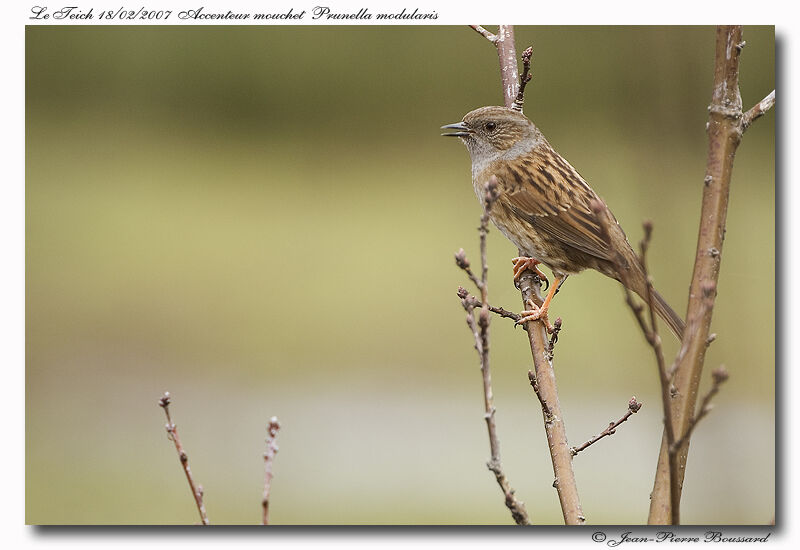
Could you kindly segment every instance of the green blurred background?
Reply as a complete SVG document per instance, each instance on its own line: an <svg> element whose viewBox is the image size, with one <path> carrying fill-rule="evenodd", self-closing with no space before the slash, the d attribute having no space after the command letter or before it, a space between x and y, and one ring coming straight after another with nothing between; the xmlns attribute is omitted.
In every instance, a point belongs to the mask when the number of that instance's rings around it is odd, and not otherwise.
<svg viewBox="0 0 800 550"><path fill-rule="evenodd" d="M459 246L477 263L478 205L471 186L468 155L460 143L439 138L439 127L482 105L502 103L495 50L468 27L28 27L26 33L26 521L36 524L183 524L196 522L196 512L156 401L166 389L174 396L173 414L205 498L211 523L259 523L265 424L275 414L281 422L270 518L277 524L505 524L512 522L491 474L477 359L455 290L467 281L452 260ZM517 48L534 45L533 80L527 91L526 113L607 201L635 243L644 218L656 227L649 261L657 286L679 312L685 311L697 230L706 148L704 128L711 88L715 33L712 27L517 27ZM736 159L721 276L707 370L724 363L732 376L693 438L683 501L684 523L766 524L773 518L775 499L774 367L775 113L770 113L748 130ZM585 512L590 523L644 524L662 428L654 362L615 282L589 271L568 281L551 310L565 321L554 360L570 443L579 444L622 415L632 394L646 406L613 436L575 458L575 469ZM531 358L523 333L499 318L492 323L493 376L503 462L507 473L536 523L561 523L538 402L526 380ZM773 27L746 27L740 79L744 104L748 108L775 87ZM513 247L495 230L489 236L491 300L510 309L522 305L510 279ZM677 347L665 331L667 352Z"/></svg>

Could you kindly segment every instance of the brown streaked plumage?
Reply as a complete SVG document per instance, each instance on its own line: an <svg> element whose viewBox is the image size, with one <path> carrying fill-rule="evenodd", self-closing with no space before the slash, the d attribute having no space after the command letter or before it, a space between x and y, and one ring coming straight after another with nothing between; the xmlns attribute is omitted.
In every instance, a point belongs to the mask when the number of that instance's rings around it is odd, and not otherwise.
<svg viewBox="0 0 800 550"><path fill-rule="evenodd" d="M541 309L530 303L530 310L523 312L524 320L545 318L551 300L559 284L569 275L591 268L619 281L639 296L646 297L647 283L643 268L620 226L612 216L605 235L597 212L592 205L602 201L575 169L554 150L536 126L520 112L504 107L491 106L479 108L467 114L460 123L448 125L442 128L456 131L444 135L460 137L467 147L472 160L472 177L475 191L482 203L487 182L494 174L498 183L500 193L490 212L491 219L501 232L525 254L535 260L515 259L515 278L523 270L541 262L551 268L555 279ZM654 291L654 307L680 340L685 326L683 321L658 293Z"/></svg>

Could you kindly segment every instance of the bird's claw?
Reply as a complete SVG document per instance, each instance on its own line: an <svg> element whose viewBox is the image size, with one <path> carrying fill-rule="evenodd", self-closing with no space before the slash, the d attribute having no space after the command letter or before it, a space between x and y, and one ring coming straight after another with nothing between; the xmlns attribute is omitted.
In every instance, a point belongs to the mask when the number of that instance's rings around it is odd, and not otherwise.
<svg viewBox="0 0 800 550"><path fill-rule="evenodd" d="M544 290L546 291L550 285L549 281L545 274L535 266L542 263L533 258L520 256L512 259L514 274L514 278L515 286L524 271L531 270L536 275L540 282L544 282L545 284Z"/></svg>
<svg viewBox="0 0 800 550"><path fill-rule="evenodd" d="M548 278L544 276L541 272L538 273L540 274L536 276L539 277L540 282L544 282L544 288L541 290L546 291L549 289L550 284Z"/></svg>
<svg viewBox="0 0 800 550"><path fill-rule="evenodd" d="M548 308L543 308L536 305L530 298L525 304L528 309L520 312L519 317L515 322L515 327L531 321L539 320L542 321L548 333L552 333L554 329L548 320L547 311Z"/></svg>

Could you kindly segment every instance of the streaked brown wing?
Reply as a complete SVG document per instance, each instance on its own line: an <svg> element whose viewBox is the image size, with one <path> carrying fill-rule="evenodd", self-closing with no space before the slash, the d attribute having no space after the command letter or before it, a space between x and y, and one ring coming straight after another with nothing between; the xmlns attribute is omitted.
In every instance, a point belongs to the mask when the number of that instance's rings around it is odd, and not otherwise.
<svg viewBox="0 0 800 550"><path fill-rule="evenodd" d="M573 167L559 156L547 155L531 155L523 160L519 170L511 167L506 163L499 163L495 172L502 183L505 192L499 198L520 217L530 223L536 231L546 234L569 246L596 257L607 260L611 258L600 228L590 207L591 200L599 199Z"/></svg>

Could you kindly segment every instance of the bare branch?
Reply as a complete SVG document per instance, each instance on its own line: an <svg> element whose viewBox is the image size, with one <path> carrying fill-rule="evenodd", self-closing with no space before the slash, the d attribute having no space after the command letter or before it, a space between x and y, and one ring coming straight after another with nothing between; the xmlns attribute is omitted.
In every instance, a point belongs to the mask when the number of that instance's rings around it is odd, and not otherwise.
<svg viewBox="0 0 800 550"><path fill-rule="evenodd" d="M703 308L699 309L687 322L685 332L692 333L698 329L705 315L713 306L713 299L716 294L716 289L714 284L710 282L703 287ZM692 339L686 338L681 342L681 346L667 374L671 382L673 381L678 367L688 351ZM706 348L716 339L716 334L710 334L706 340ZM673 392L677 392L673 385Z"/></svg>
<svg viewBox="0 0 800 550"><path fill-rule="evenodd" d="M456 255L456 263L464 271L480 291L481 297L480 302L459 286L458 295L467 314L466 321L473 335L476 350L479 356L483 383L485 412L484 416L488 431L491 457L487 464L488 469L494 473L496 480L504 495L505 504L511 512L513 520L519 525L529 525L530 521L524 503L516 498L508 480L502 468L495 416L489 357L489 341L490 307L488 301L488 266L486 244L486 237L488 233L489 213L498 195L497 179L493 176L487 185L484 200L484 208L479 227L481 266L481 279L477 278L471 270L469 261L462 248ZM474 310L479 307L477 324L475 319Z"/></svg>
<svg viewBox="0 0 800 550"><path fill-rule="evenodd" d="M551 421L552 421L553 415L549 408L547 401L543 398L540 392L539 387L536 376L536 373L532 370L528 370L528 376L530 384L540 402L545 420L546 424Z"/></svg>
<svg viewBox="0 0 800 550"><path fill-rule="evenodd" d="M710 412L713 407L711 403L712 399L719 391L722 384L729 379L729 375L727 370L723 365L712 371L712 386L701 402L700 407L690 422L685 433L672 446L671 451L674 453L689 439L698 423Z"/></svg>
<svg viewBox="0 0 800 550"><path fill-rule="evenodd" d="M472 272L470 263L463 248L461 248L455 255L455 260L458 267L464 270L471 282L480 290L482 287L482 281Z"/></svg>
<svg viewBox="0 0 800 550"><path fill-rule="evenodd" d="M497 35L493 34L480 25L468 25L473 29L480 34L485 38L491 42L495 45L498 39Z"/></svg>
<svg viewBox="0 0 800 550"><path fill-rule="evenodd" d="M640 244L640 254L639 258L647 283L646 291L650 325L649 330L645 335L648 341L653 349L657 364L662 393L662 399L664 411L664 422L668 440L675 441L675 433L672 418L670 412L671 401L674 393L666 366L660 337L658 332L654 302L652 281L647 268L646 257L652 233L653 226L651 222L647 221L643 223L644 236ZM631 292L626 288L627 303L631 303Z"/></svg>
<svg viewBox="0 0 800 550"><path fill-rule="evenodd" d="M649 221L643 222L644 236L640 244L640 251L639 260L643 269L647 283L646 290L646 300L648 305L650 326L649 333L649 341L654 351L663 385L669 386L666 366L660 337L658 333L658 326L656 320L652 281L647 268L646 257L652 234L653 224Z"/></svg>
<svg viewBox="0 0 800 550"><path fill-rule="evenodd" d="M500 65L501 75L501 81L503 85L504 103L506 107L511 107L517 95L518 87L518 71L515 44L514 35L514 29L512 25L500 25L498 32L498 39L496 43Z"/></svg>
<svg viewBox="0 0 800 550"><path fill-rule="evenodd" d="M169 392L165 392L159 401L159 405L163 408L167 419L166 430L169 438L175 445L181 465L185 473L203 525L209 525L209 520L203 502L203 490L202 486L195 483L191 470L188 463L188 456L182 446L177 430L176 426L172 421L169 409L169 405L171 401L171 397Z"/></svg>
<svg viewBox="0 0 800 550"><path fill-rule="evenodd" d="M573 457L601 439L614 434L619 425L628 420L628 418L639 411L642 406L642 404L638 402L634 396L629 400L628 409L622 418L621 418L615 422L611 422L607 428L583 444L577 447L572 447L570 450Z"/></svg>
<svg viewBox="0 0 800 550"><path fill-rule="evenodd" d="M586 521L579 498L565 426L558 396L554 369L548 353L549 343L545 326L540 322L530 321L525 323L534 364L534 368L528 375L532 386L541 404L546 435L555 477L554 487L557 491L565 523L569 525L581 525ZM540 282L537 276L530 270L525 270L519 278L519 285L524 305L535 296L541 304L541 297L537 295Z"/></svg>
<svg viewBox="0 0 800 550"><path fill-rule="evenodd" d="M525 87L532 77L530 71L532 52L532 47L528 47L522 54L523 68L523 72L520 78L518 90L516 97L511 108L516 111L523 112L524 97Z"/></svg>
<svg viewBox="0 0 800 550"><path fill-rule="evenodd" d="M563 323L561 317L558 317L553 324L552 330L547 350L547 354L548 360L552 362L554 356L554 352L555 344L557 343L560 331L561 331Z"/></svg>
<svg viewBox="0 0 800 550"><path fill-rule="evenodd" d="M269 525L268 517L271 486L273 475L273 463L276 455L279 449L276 440L277 434L280 428L280 424L276 416L271 417L267 426L266 449L264 453L264 465L265 469L264 486L262 497L262 525Z"/></svg>
<svg viewBox="0 0 800 550"><path fill-rule="evenodd" d="M482 305L479 299L474 296L469 294L467 290L459 286L458 289L457 294L462 300L466 300L473 308L478 307ZM516 313L505 309L501 307L496 307L489 305L488 306L489 311L498 315L503 318L508 318L516 321L521 317Z"/></svg>
<svg viewBox="0 0 800 550"><path fill-rule="evenodd" d="M525 322L534 363L533 376L529 377L542 405L546 431L555 477L554 485L557 490L565 524L583 524L585 521L579 497L559 402L550 352L553 348L547 338L547 331L543 322ZM495 44L498 52L504 101L505 106L511 108L518 94L520 83L518 78L513 26L505 26L501 25L498 32L498 38ZM530 299L539 305L543 301L539 294L540 284L538 276L529 269L520 274L519 285L523 300L524 308Z"/></svg>
<svg viewBox="0 0 800 550"><path fill-rule="evenodd" d="M674 424L671 407L675 392L671 379L671 374L667 369L660 338L657 327L653 290L653 286L647 269L646 256L652 234L653 227L651 222L647 221L643 224L644 236L640 244L640 250L639 261L647 283L646 290L646 298L649 316L649 324L645 319L642 306L637 303L627 285L623 284L626 303L631 309L643 333L646 340L651 347L656 359L661 391L665 439L672 445L676 440ZM668 459L670 496L673 510L677 510L680 497L678 462L675 453L669 453ZM598 200L594 200L590 206L600 222L601 233L611 249L610 231L611 217L606 205ZM621 257L616 257L614 261L621 262ZM625 272L624 268L620 270L621 274Z"/></svg>
<svg viewBox="0 0 800 550"><path fill-rule="evenodd" d="M742 132L746 131L752 123L763 115L775 105L775 89L742 116Z"/></svg>
<svg viewBox="0 0 800 550"><path fill-rule="evenodd" d="M651 500L648 524L677 524L679 520L680 493L686 468L690 438L689 428L696 417L694 413L707 347L713 339L710 330L721 261L732 173L736 150L746 129L774 104L774 93L770 94L751 110L743 114L739 83L739 61L743 43L741 26L718 26L717 30L714 80L707 127L708 141L706 171L703 181L703 192L696 252L686 317L692 323L692 330L685 330L680 352L670 374L674 373L673 382L677 390L670 412L673 419L674 434L687 434L676 439L665 432L662 441ZM677 476L671 464L677 459ZM677 500L674 493L677 485L678 491Z"/></svg>
<svg viewBox="0 0 800 550"><path fill-rule="evenodd" d="M497 34L492 34L480 25L470 25L470 27L487 39L496 47L500 66L501 78L505 106L511 108L517 95L519 85L518 80L516 53L514 38L514 32L513 25L500 25Z"/></svg>

